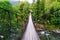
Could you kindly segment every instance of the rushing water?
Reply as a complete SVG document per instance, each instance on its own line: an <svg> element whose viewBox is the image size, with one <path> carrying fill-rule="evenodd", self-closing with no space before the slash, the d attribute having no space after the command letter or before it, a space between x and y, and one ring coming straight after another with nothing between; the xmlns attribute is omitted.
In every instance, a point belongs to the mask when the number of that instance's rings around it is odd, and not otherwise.
<svg viewBox="0 0 60 40"><path fill-rule="evenodd" d="M40 40L40 39L35 29L33 24L32 19L31 13L30 13L28 22L26 30L23 36L22 40Z"/></svg>

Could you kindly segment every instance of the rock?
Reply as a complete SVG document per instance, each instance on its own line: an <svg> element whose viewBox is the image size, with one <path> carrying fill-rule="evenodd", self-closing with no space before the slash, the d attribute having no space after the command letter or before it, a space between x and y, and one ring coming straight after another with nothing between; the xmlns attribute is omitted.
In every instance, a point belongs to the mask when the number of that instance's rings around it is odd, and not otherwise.
<svg viewBox="0 0 60 40"><path fill-rule="evenodd" d="M53 32L58 33L60 34L60 30L53 30Z"/></svg>

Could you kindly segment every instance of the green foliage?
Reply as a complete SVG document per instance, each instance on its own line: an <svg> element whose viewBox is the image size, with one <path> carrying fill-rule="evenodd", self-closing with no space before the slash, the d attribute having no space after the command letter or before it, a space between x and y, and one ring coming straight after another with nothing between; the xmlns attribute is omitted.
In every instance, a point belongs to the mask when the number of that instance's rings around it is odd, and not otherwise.
<svg viewBox="0 0 60 40"><path fill-rule="evenodd" d="M58 29L60 29L60 2L55 0L50 1L52 0L45 1L47 0L37 0L36 4L35 2L31 4L30 4L27 2L21 2L17 5L19 6L13 6L8 2L4 0L1 2L0 3L0 35L3 35L5 37L3 38L0 37L0 40L11 40L18 37L18 36L22 37L21 36L23 29L23 28L28 20L28 18L30 11L32 11L32 15L34 20L34 23L42 24L40 23L45 24L45 27L51 30Z"/></svg>
<svg viewBox="0 0 60 40"><path fill-rule="evenodd" d="M50 10L50 14L51 18L50 19L51 24L55 25L57 27L55 28L60 28L60 24L59 26L60 22L60 15L59 17L60 13L60 6L59 8L60 4L59 2L55 2L52 4L52 8Z"/></svg>
<svg viewBox="0 0 60 40"><path fill-rule="evenodd" d="M37 2L32 4L31 6L31 10L33 10L33 18L35 23L44 23L45 25L50 25L48 27L46 26L47 28L53 29L57 28L55 29L60 29L60 24L59 26L60 22L60 15L59 17L60 13L60 2L59 2L55 0L51 1L52 0L47 1L41 0L42 1L38 0L37 1ZM55 26L52 26L53 25ZM50 28L50 27L51 27L52 28Z"/></svg>
<svg viewBox="0 0 60 40"><path fill-rule="evenodd" d="M25 23L27 21L29 12L29 3L27 2L20 2L19 6L18 7L19 11L20 9L21 16L20 14L21 17L21 21L22 19Z"/></svg>
<svg viewBox="0 0 60 40"><path fill-rule="evenodd" d="M8 1L10 0L2 0L3 2Z"/></svg>
<svg viewBox="0 0 60 40"><path fill-rule="evenodd" d="M0 35L4 36L4 38L1 38L0 36L0 40L11 40L16 37L18 36L16 35L18 35L22 32L21 29L21 23L19 22L20 23L19 25L17 21L18 19L17 20L16 16L19 12L18 9L14 8L8 1L4 2L0 2ZM7 6L8 6L8 7L7 8ZM18 33L18 31L19 31L19 32Z"/></svg>

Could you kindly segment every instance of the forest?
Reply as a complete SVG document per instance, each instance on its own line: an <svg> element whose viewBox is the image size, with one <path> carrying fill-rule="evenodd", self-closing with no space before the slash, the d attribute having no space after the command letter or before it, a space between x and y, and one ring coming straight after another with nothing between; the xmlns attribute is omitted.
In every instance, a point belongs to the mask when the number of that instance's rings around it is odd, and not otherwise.
<svg viewBox="0 0 60 40"><path fill-rule="evenodd" d="M25 29L24 29L27 24L30 11L31 13L32 11L32 17L34 24L36 27L37 28L39 28L40 30L40 27L38 27L39 23L41 25L42 23L43 27L42 26L41 29L42 29L51 30L49 31L56 30L60 30L60 0L36 0L38 1L33 0L33 3L31 4L28 2L24 2L22 1L17 4L19 5L12 5L9 1L9 0L8 1L4 0L3 0L1 1L0 2L0 40L13 40L19 38L17 37L21 38L23 33Z"/></svg>

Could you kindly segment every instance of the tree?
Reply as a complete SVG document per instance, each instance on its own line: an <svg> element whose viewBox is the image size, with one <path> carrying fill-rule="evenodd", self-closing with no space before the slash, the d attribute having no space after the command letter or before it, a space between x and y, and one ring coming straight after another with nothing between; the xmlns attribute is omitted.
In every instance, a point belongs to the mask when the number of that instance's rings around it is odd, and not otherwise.
<svg viewBox="0 0 60 40"><path fill-rule="evenodd" d="M17 18L16 18L16 14L18 14L20 12L16 8L13 8L13 6L8 1L5 1L5 2L0 2L0 35L3 36L4 38L2 38L0 37L0 40L12 40L12 38L15 38L17 36L17 34L19 35L18 33L21 33L21 29L20 29L21 28L21 25L17 27L17 26L16 26L17 24L16 23L17 23L17 20L16 20ZM7 6L9 6L7 7ZM19 28L19 29L18 29ZM19 31L20 30L20 31ZM18 31L19 31L19 32Z"/></svg>

